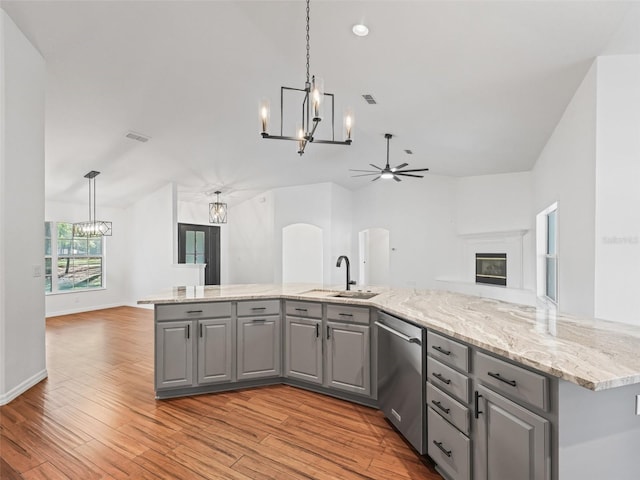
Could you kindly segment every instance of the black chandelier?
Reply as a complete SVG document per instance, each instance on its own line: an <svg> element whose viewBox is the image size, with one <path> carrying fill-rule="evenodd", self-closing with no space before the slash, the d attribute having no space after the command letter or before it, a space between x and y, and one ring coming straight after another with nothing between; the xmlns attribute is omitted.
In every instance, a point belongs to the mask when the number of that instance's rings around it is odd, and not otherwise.
<svg viewBox="0 0 640 480"><path fill-rule="evenodd" d="M322 79L311 76L309 72L310 61L309 28L310 13L309 0L307 0L306 15L306 80L304 89L282 86L280 97L280 135L272 135L268 133L268 123L270 116L270 106L268 101L261 102L259 113L261 122L261 134L263 138L272 139L298 141L298 154L302 156L309 142L340 145L350 145L352 141L353 115L350 111L346 112L344 119L345 141L335 141L335 134L334 94L324 92L324 85ZM302 102L301 123L296 129L296 136L283 136L283 116L285 91L296 92L301 92L305 95ZM331 139L320 139L313 137L319 124L323 118L323 109L326 102L326 97L330 98Z"/></svg>

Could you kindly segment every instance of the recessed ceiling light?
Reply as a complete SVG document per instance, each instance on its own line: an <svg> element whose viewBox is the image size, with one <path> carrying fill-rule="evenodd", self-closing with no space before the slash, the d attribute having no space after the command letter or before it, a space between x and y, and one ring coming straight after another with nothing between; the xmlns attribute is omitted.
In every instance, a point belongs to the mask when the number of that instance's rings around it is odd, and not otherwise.
<svg viewBox="0 0 640 480"><path fill-rule="evenodd" d="M369 31L368 27L363 24L357 24L352 27L352 29L353 33L357 36L362 37L367 36L369 32Z"/></svg>

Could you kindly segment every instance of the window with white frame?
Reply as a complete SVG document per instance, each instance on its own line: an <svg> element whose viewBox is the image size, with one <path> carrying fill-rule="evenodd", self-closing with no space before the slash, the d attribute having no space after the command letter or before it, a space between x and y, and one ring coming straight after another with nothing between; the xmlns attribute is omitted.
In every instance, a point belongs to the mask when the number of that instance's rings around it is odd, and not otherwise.
<svg viewBox="0 0 640 480"><path fill-rule="evenodd" d="M543 297L557 304L558 302L558 254L557 250L558 214L558 208L557 203L555 203L538 214L536 218L537 232L537 247L538 265L537 274L538 296Z"/></svg>
<svg viewBox="0 0 640 480"><path fill-rule="evenodd" d="M104 237L73 237L73 224L68 222L45 222L45 293L51 293L74 292L104 287Z"/></svg>

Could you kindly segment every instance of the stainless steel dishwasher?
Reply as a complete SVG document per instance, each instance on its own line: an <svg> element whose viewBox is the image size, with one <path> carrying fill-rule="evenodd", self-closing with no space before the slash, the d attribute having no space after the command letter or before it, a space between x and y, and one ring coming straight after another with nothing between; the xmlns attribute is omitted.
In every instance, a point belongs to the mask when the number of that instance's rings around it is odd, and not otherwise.
<svg viewBox="0 0 640 480"><path fill-rule="evenodd" d="M378 400L380 408L388 419L421 455L426 453L426 411L425 394L426 368L423 347L425 343L425 333L424 329L380 311L376 324L378 329Z"/></svg>

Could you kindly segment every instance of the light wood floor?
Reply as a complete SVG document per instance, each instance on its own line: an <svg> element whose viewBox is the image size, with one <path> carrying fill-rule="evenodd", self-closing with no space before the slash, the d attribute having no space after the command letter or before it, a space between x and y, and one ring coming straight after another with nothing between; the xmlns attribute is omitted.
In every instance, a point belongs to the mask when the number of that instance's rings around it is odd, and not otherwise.
<svg viewBox="0 0 640 480"><path fill-rule="evenodd" d="M418 479L433 480L442 478L418 457L376 410L286 386L265 387L230 393L204 395L171 400L155 400L153 389L153 316L150 310L122 307L47 319L47 365L49 377L9 404L0 408L0 478L5 479L203 479Z"/></svg>

